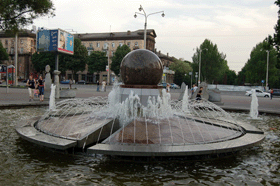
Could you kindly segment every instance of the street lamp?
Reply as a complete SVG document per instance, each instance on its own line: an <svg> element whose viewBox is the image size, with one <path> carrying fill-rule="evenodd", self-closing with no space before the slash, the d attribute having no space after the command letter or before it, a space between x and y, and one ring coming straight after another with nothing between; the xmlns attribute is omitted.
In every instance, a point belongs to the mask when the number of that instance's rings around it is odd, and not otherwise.
<svg viewBox="0 0 280 186"><path fill-rule="evenodd" d="M267 53L267 66L266 79L266 88L265 88L267 92L268 90L268 76L269 62L269 52L271 51L267 50L260 49L260 51L266 51Z"/></svg>
<svg viewBox="0 0 280 186"><path fill-rule="evenodd" d="M204 50L209 50L206 48L202 49L200 49L199 52L200 53L199 56L199 71L198 80L198 84L202 83L201 82L200 80L201 70L201 52Z"/></svg>
<svg viewBox="0 0 280 186"><path fill-rule="evenodd" d="M134 18L137 18L137 14L139 14L145 16L144 32L144 49L146 49L146 36L147 20L148 16L155 14L161 13L163 14L161 14L163 18L165 16L164 11L162 11L151 13L147 15L145 11L141 5L140 6L139 10L140 12L143 11L143 13L135 12Z"/></svg>

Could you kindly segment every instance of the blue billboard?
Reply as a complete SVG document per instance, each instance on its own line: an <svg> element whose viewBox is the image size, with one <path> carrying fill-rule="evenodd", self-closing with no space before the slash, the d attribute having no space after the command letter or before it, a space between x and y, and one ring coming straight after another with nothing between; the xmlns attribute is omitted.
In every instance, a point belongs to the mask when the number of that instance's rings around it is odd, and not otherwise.
<svg viewBox="0 0 280 186"><path fill-rule="evenodd" d="M41 30L37 32L37 51L40 52L54 52L56 51L73 55L74 51L74 36L71 34L67 32L60 29L56 29L54 30Z"/></svg>

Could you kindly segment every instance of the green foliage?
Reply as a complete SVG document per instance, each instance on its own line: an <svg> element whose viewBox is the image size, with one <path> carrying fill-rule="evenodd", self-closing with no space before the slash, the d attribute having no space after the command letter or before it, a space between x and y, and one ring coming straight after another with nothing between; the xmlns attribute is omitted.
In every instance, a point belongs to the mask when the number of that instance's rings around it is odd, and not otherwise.
<svg viewBox="0 0 280 186"><path fill-rule="evenodd" d="M74 75L76 72L85 70L85 66L87 61L87 52L86 48L82 45L80 39L75 39L74 42L74 55L71 55L59 53L59 72L60 70L63 75L66 71L67 70L71 70ZM50 66L53 71L55 68L55 57L56 53L50 52L43 52L39 53L34 53L32 56L32 61L33 67L37 72L42 73L45 69L46 64L47 65L51 65Z"/></svg>
<svg viewBox="0 0 280 186"><path fill-rule="evenodd" d="M75 38L74 41L74 55L62 54L61 54L59 58L60 64L63 64L63 71L70 70L72 73L72 75L77 73L79 71L84 71L87 63L88 57L88 55L86 47L81 44L81 40ZM73 80L73 77L72 78Z"/></svg>
<svg viewBox="0 0 280 186"><path fill-rule="evenodd" d="M199 48L196 49L196 53L194 54L192 58L194 63L192 66L195 72L199 72L199 62L200 50L201 52L201 81L205 81L210 83L214 83L214 81L218 81L218 80L225 72L228 68L225 54L219 52L216 44L214 45L210 40L206 39L205 39L203 43L201 44Z"/></svg>
<svg viewBox="0 0 280 186"><path fill-rule="evenodd" d="M9 55L8 54L6 51L6 50L3 46L1 40L0 42L0 61L4 60L8 60Z"/></svg>
<svg viewBox="0 0 280 186"><path fill-rule="evenodd" d="M118 46L116 52L115 52L113 57L112 60L111 67L110 69L114 72L116 76L118 76L120 72L120 66L122 61L126 54L127 54L131 51L129 47L127 45L123 45L122 47Z"/></svg>
<svg viewBox="0 0 280 186"><path fill-rule="evenodd" d="M280 68L280 17L279 19L280 11L280 0L276 0L274 3L279 7L278 14L278 18L277 23L274 28L275 29L275 33L273 37L273 44L275 47L277 51L277 64L276 66L279 70Z"/></svg>
<svg viewBox="0 0 280 186"><path fill-rule="evenodd" d="M93 51L89 57L88 62L88 71L91 73L95 73L93 72L101 73L99 72L104 71L106 70L106 66L108 63L108 57L107 59L106 54L105 52L97 51Z"/></svg>
<svg viewBox="0 0 280 186"><path fill-rule="evenodd" d="M248 83L261 85L261 80L266 80L267 62L267 52L268 41L264 40L264 41L256 45L251 52L250 57L250 58L242 69L240 73L239 71L238 78L238 83ZM276 68L277 62L277 52L274 48L270 46L269 51L269 56L268 83L271 87L279 87L280 85L279 80L280 70Z"/></svg>
<svg viewBox="0 0 280 186"><path fill-rule="evenodd" d="M38 18L38 17L47 15L54 16L54 11L55 9L53 4L51 0L0 0L0 29L7 30L11 30L15 32L16 32L21 28L29 24L32 24L34 19Z"/></svg>
<svg viewBox="0 0 280 186"><path fill-rule="evenodd" d="M184 82L190 85L190 81L191 81L189 76L189 72L192 71L192 67L191 67L189 62L185 61L176 60L170 65L170 69L174 71L175 71L174 79L173 80L175 84L181 85L183 81Z"/></svg>
<svg viewBox="0 0 280 186"><path fill-rule="evenodd" d="M45 68L46 65L50 65L52 71L53 69L54 71L55 65L55 53L46 52L43 52L39 53L34 53L32 56L32 62L34 70L40 73L44 72Z"/></svg>

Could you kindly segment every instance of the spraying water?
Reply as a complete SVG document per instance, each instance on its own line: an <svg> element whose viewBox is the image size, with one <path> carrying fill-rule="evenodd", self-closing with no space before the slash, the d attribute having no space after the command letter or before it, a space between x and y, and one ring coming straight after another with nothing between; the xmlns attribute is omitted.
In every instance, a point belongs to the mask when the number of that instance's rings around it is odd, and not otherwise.
<svg viewBox="0 0 280 186"><path fill-rule="evenodd" d="M253 119L257 119L258 117L258 99L256 95L255 89L252 89L252 97L251 104L250 113L250 117Z"/></svg>
<svg viewBox="0 0 280 186"><path fill-rule="evenodd" d="M183 100L182 105L182 110L185 112L189 112L188 103L189 105L188 100L188 86L187 84L184 94L183 98L182 102Z"/></svg>
<svg viewBox="0 0 280 186"><path fill-rule="evenodd" d="M51 84L51 92L49 102L49 110L53 110L52 111L56 110L55 101L55 91L56 85Z"/></svg>

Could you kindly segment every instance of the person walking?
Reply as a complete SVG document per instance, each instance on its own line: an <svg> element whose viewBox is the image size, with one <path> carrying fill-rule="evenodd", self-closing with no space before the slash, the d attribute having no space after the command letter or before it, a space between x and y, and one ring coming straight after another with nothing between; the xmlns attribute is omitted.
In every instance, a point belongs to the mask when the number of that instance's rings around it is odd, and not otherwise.
<svg viewBox="0 0 280 186"><path fill-rule="evenodd" d="M273 88L271 88L270 93L270 98L272 99L274 91L273 92Z"/></svg>
<svg viewBox="0 0 280 186"><path fill-rule="evenodd" d="M202 98L201 99L203 87L200 87L200 89L196 96L196 100L201 100Z"/></svg>
<svg viewBox="0 0 280 186"><path fill-rule="evenodd" d="M44 98L44 89L45 83L42 77L43 76L40 76L38 81L39 93L40 101L43 102Z"/></svg>
<svg viewBox="0 0 280 186"><path fill-rule="evenodd" d="M100 84L98 80L97 82L97 92L99 92L99 88Z"/></svg>
<svg viewBox="0 0 280 186"><path fill-rule="evenodd" d="M70 79L69 84L70 86L70 90L73 83L72 79Z"/></svg>
<svg viewBox="0 0 280 186"><path fill-rule="evenodd" d="M102 91L106 92L106 84L105 80L103 80L102 85Z"/></svg>
<svg viewBox="0 0 280 186"><path fill-rule="evenodd" d="M28 87L29 97L29 101L30 103L33 99L34 102L34 93L35 85L35 81L32 76L29 76L29 80L28 78L26 86L27 84Z"/></svg>

